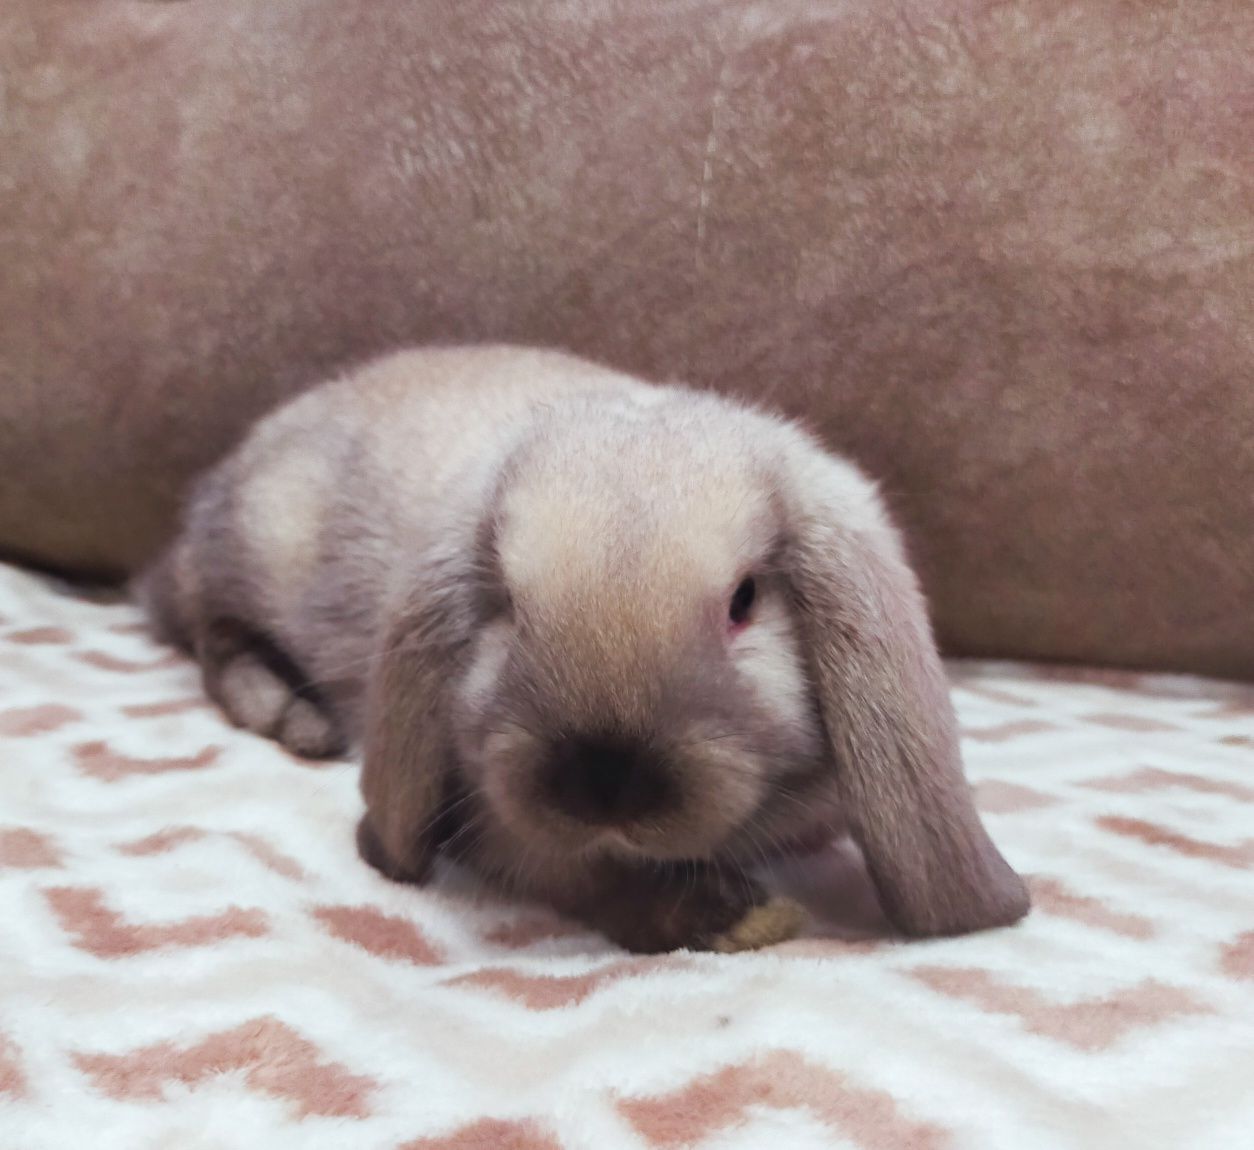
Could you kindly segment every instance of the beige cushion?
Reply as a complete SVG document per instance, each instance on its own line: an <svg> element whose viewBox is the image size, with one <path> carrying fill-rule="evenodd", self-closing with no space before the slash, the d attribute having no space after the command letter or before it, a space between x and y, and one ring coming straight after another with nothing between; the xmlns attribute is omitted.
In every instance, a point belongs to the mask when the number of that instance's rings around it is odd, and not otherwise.
<svg viewBox="0 0 1254 1150"><path fill-rule="evenodd" d="M404 343L487 339L559 344L635 371L748 394L801 415L884 480L908 530L948 649L1254 674L1254 168L1246 65L1254 50L1254 7L1242 0L1193 5L1013 2L968 17L923 4L910 21L873 0L826 6L798 2L456 3L219 0L215 4L9 0L0 10L0 156L0 547L15 556L81 569L126 570L164 535L187 477L222 452L259 410L355 358Z"/></svg>

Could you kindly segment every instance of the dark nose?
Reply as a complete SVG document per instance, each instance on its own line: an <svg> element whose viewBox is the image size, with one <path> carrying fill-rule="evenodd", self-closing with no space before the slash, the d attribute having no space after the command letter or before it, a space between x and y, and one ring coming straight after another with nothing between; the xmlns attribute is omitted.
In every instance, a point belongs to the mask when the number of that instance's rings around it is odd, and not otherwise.
<svg viewBox="0 0 1254 1150"><path fill-rule="evenodd" d="M671 801L673 787L658 757L640 744L625 739L575 736L562 738L554 744L546 772L546 787L549 799L558 810L585 822L610 825L635 820L658 812Z"/></svg>

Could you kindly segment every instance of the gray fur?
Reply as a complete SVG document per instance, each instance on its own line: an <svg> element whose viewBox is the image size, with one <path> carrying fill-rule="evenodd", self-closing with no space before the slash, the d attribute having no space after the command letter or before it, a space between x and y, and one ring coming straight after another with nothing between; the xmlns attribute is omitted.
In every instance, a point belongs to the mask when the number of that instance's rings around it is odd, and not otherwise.
<svg viewBox="0 0 1254 1150"><path fill-rule="evenodd" d="M358 835L363 857L394 878L422 881L441 846L488 875L579 916L636 950L723 946L764 895L738 877L757 853L847 825L861 844L891 920L907 934L945 934L1011 923L1027 912L1027 892L984 833L962 774L952 709L921 594L873 485L789 423L729 401L675 387L655 387L557 353L494 348L400 353L309 393L259 423L241 447L198 485L179 538L141 583L142 596L161 631L197 653L209 692L236 722L308 755L361 743L366 814ZM561 809L543 787L562 739L586 734L631 746L665 784L666 804L630 822L590 823ZM758 590L750 623L728 623L727 600L747 575Z"/></svg>

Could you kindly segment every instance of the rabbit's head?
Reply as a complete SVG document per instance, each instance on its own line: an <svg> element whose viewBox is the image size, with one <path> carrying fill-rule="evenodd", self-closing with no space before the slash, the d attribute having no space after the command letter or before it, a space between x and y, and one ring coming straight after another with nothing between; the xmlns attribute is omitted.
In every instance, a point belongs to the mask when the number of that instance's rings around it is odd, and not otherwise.
<svg viewBox="0 0 1254 1150"><path fill-rule="evenodd" d="M1014 921L1027 909L1026 893L981 828L963 778L948 693L918 589L871 484L788 424L691 392L659 389L648 402L565 404L553 410L509 457L467 519L416 577L413 593L391 627L371 694L363 784L374 850L399 871L421 869L450 771L525 852L578 861L604 854L659 860L715 857L765 833L775 839L806 830L814 815L836 799L861 846L890 917L910 933L944 933Z"/></svg>

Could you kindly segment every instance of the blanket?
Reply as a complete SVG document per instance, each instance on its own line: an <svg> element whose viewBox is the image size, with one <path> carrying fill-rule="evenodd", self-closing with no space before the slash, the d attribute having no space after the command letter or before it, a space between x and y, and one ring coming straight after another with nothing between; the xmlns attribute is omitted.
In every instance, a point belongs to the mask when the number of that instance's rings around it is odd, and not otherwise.
<svg viewBox="0 0 1254 1150"><path fill-rule="evenodd" d="M514 903L451 871L425 889L391 885L356 859L351 832L361 807L353 763L309 764L230 726L204 701L193 664L151 643L133 606L89 598L12 568L0 572L0 1149L286 1147L370 1150L756 1150L1114 1147L1249 1147L1254 1122L1254 689L1200 680L981 663L950 664L970 775L992 834L1035 890L1035 912L1016 928L945 941L903 942L889 936L854 851L846 844L773 869L770 881L802 900L812 916L805 937L756 955L632 957L542 907Z"/></svg>

